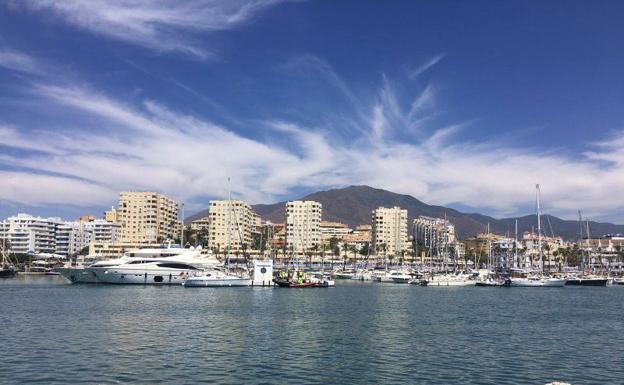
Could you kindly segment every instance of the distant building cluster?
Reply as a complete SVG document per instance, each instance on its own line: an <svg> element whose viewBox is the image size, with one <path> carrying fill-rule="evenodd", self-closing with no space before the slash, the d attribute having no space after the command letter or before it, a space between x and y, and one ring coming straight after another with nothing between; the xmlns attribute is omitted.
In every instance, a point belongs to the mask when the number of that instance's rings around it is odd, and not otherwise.
<svg viewBox="0 0 624 385"><path fill-rule="evenodd" d="M92 217L83 217L76 221L64 221L59 218L48 218L38 217L26 214L18 214L0 222L0 241L4 241L9 244L12 252L20 254L56 254L64 257L73 255L83 250L93 242L113 242L117 240L120 228L119 224L101 219L96 219Z"/></svg>
<svg viewBox="0 0 624 385"><path fill-rule="evenodd" d="M323 220L323 206L319 202L307 200L288 201L285 205L285 223L264 222L247 202L240 200L210 200L208 213L184 226L179 217L181 205L167 196L154 192L121 192L117 207L104 212L102 218L85 215L74 221L65 221L59 218L45 218L19 213L0 222L0 241L9 244L11 251L20 254L54 254L65 257L80 253L101 254L116 257L129 250L182 241L188 245L202 245L206 251L221 255L229 253L270 254L277 258L333 256L343 258L348 257L403 258L426 263L434 259L453 262L468 256L521 252L529 256L538 255L540 241L544 253L555 253L559 250L574 247L604 254L622 252L624 248L624 236L615 235L598 239L587 239L575 244L564 242L561 237L538 236L535 232L524 232L519 240L487 232L461 241L457 239L454 223L445 218L418 216L409 223L408 211L400 207L379 207L371 211L371 222L357 225L353 228L342 222Z"/></svg>

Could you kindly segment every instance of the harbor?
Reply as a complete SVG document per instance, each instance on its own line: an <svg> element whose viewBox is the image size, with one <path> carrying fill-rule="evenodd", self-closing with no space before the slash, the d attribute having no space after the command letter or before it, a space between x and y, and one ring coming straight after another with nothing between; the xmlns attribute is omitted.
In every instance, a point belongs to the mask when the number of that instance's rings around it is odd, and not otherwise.
<svg viewBox="0 0 624 385"><path fill-rule="evenodd" d="M624 385L624 1L550 0L398 1L186 0L0 0L0 385L240 385Z"/></svg>

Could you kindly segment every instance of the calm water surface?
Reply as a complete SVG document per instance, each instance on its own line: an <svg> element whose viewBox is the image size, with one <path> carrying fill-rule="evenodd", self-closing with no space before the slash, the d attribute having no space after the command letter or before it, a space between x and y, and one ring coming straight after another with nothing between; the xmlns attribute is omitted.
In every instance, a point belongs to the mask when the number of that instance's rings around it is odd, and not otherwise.
<svg viewBox="0 0 624 385"><path fill-rule="evenodd" d="M519 288L432 288L403 285L339 282L337 288L304 290L248 288L223 289L139 286L69 285L60 277L26 277L0 281L0 384L42 383L47 384L162 384L166 383L271 384L542 384L556 380L579 384L624 384L624 287L541 289Z"/></svg>

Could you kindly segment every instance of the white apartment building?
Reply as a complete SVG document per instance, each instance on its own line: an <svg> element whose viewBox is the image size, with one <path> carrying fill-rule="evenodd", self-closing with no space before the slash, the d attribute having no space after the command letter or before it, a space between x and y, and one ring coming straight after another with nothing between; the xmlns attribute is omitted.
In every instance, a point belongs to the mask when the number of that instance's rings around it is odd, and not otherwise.
<svg viewBox="0 0 624 385"><path fill-rule="evenodd" d="M17 214L0 223L0 241L5 240L10 243L12 252L19 254L32 254L47 253L68 256L75 254L88 246L91 241L115 242L119 225L102 220L95 220L90 222L82 221L64 221L59 218L46 218L38 217L27 214Z"/></svg>
<svg viewBox="0 0 624 385"><path fill-rule="evenodd" d="M407 228L408 216L407 210L399 207L385 208L387 207L380 207L372 211L372 236L373 250L379 255L398 256L408 249L408 232Z"/></svg>
<svg viewBox="0 0 624 385"><path fill-rule="evenodd" d="M56 243L55 248L55 254L70 256L80 252L80 251L89 246L89 244L93 239L93 230L86 225L90 222L79 221L74 222L62 222L57 225L55 239Z"/></svg>
<svg viewBox="0 0 624 385"><path fill-rule="evenodd" d="M91 241L98 242L114 242L118 240L120 233L120 229L121 225L118 223L100 219L98 219L88 222L84 222L85 229L92 232Z"/></svg>
<svg viewBox="0 0 624 385"><path fill-rule="evenodd" d="M221 252L225 252L230 244L230 251L235 252L250 248L252 241L252 232L254 232L257 224L257 216L253 211L249 204L240 200L213 200L209 202L208 231L209 235L208 244L208 248Z"/></svg>
<svg viewBox="0 0 624 385"><path fill-rule="evenodd" d="M321 233L320 229L322 214L322 207L321 203L313 201L289 201L286 205L286 241L288 250L291 250L298 254L303 254L316 246L321 246Z"/></svg>
<svg viewBox="0 0 624 385"><path fill-rule="evenodd" d="M181 222L178 218L178 203L172 199L156 192L121 192L119 200L119 206L116 212L117 221L120 225L120 233L119 240L123 242L146 243L161 243L169 239L174 239L180 236ZM107 212L107 217L111 218L114 216L112 212Z"/></svg>
<svg viewBox="0 0 624 385"><path fill-rule="evenodd" d="M414 237L418 243L427 247L443 249L447 247L455 241L455 227L451 222L445 219L425 216L418 216L413 222Z"/></svg>
<svg viewBox="0 0 624 385"><path fill-rule="evenodd" d="M37 217L27 214L20 213L15 216L7 218L2 224L0 239L7 240L10 244L12 252L20 254L35 253L55 253L56 249L56 228L62 222L60 218L49 218Z"/></svg>

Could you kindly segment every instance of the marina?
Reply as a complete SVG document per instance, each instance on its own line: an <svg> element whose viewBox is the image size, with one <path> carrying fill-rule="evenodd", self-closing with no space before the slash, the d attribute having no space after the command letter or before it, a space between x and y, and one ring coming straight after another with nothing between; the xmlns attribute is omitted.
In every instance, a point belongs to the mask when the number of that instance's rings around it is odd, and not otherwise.
<svg viewBox="0 0 624 385"><path fill-rule="evenodd" d="M123 385L200 384L235 385L624 385L624 108L623 1L474 1L106 0L0 0L0 294L0 385Z"/></svg>

